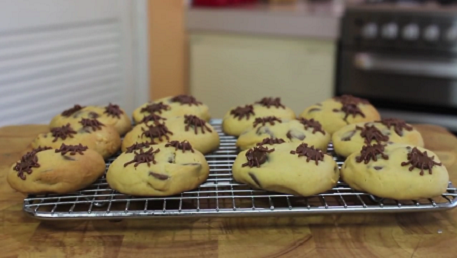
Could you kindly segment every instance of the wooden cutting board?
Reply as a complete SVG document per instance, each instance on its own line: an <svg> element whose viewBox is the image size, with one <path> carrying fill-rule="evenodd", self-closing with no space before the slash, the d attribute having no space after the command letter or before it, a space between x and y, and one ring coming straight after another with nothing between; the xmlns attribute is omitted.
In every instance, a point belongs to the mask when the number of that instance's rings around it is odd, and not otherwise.
<svg viewBox="0 0 457 258"><path fill-rule="evenodd" d="M31 141L37 134L48 130L46 126L38 125L30 125L0 128L0 257L195 257L349 257L457 257L457 209L444 212L412 213L404 214L346 214L281 217L246 218L158 219L113 221L40 221L27 217L22 211L22 203L24 195L12 190L6 182L6 169L20 157ZM457 138L442 128L429 125L417 125L417 129L423 134L427 148L435 151L450 172L451 180L457 183Z"/></svg>

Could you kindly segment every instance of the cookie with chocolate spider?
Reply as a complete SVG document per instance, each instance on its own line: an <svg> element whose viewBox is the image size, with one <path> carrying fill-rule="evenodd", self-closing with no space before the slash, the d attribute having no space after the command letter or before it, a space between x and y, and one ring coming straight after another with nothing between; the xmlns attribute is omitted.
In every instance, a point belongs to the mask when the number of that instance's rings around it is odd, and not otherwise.
<svg viewBox="0 0 457 258"><path fill-rule="evenodd" d="M154 144L133 145L128 147L126 152L124 152L112 162L106 174L106 179L110 187L122 193L137 196L168 196L177 194L197 188L201 184L206 180L209 174L209 167L202 153L197 150L187 141L172 141L166 143Z"/></svg>
<svg viewBox="0 0 457 258"><path fill-rule="evenodd" d="M92 150L96 151L106 159L116 153L121 148L121 139L115 128L111 126L107 126L99 121L98 119L82 118L79 121L71 123L58 127L54 127L49 130L51 132L39 134L31 143L32 148L36 148L39 146L47 146L55 148L59 148L63 142L68 145L75 145L82 144Z"/></svg>
<svg viewBox="0 0 457 258"><path fill-rule="evenodd" d="M266 140L264 143L239 153L233 165L233 176L235 181L247 184L256 189L263 189L269 191L302 196L310 196L321 193L331 189L337 184L339 176L339 170L337 165L331 156L324 153L320 150L305 143L285 143L280 141Z"/></svg>
<svg viewBox="0 0 457 258"><path fill-rule="evenodd" d="M313 105L305 109L299 116L300 117L308 119L313 119L319 121L322 125L324 130L331 134L332 134L346 125L361 122L369 122L379 120L380 116L376 108L369 103L366 99L359 98L349 95L345 95L337 97L331 98L319 103Z"/></svg>
<svg viewBox="0 0 457 258"><path fill-rule="evenodd" d="M61 113L57 115L51 120L50 125L51 128L60 127L65 125L69 123L74 125L78 123L82 118L89 119L96 119L105 125L114 127L119 134L123 135L129 131L132 127L130 118L125 111L115 104L110 103L105 106L82 106L77 104L72 107L65 110Z"/></svg>
<svg viewBox="0 0 457 258"><path fill-rule="evenodd" d="M324 131L319 122L312 119L308 120L308 119L301 118L298 120L292 119L279 118L272 116L265 117L260 117L255 119L251 127L242 133L237 139L236 146L243 150L253 147L260 143L266 138L279 139L285 142L302 142L315 147L325 152L327 149L328 144L330 140L330 134Z"/></svg>
<svg viewBox="0 0 457 258"><path fill-rule="evenodd" d="M81 144L75 145L70 145L62 144L57 148L45 147L41 146L34 149L23 156L14 164L10 168L7 175L7 181L12 188L23 193L34 194L57 193L57 194L70 193L79 190L88 186L105 173L105 163L102 156L96 152Z"/></svg>
<svg viewBox="0 0 457 258"><path fill-rule="evenodd" d="M155 101L146 103L134 110L133 115L133 119L137 124L142 122L144 118L153 114L160 117L165 118L171 118L179 116L190 115L198 116L197 117L206 121L209 121L210 117L209 110L208 106L197 100L194 96L188 95L177 95L175 96L171 96L159 99Z"/></svg>
<svg viewBox="0 0 457 258"><path fill-rule="evenodd" d="M421 147L424 147L424 142L420 132L416 130L413 126L400 119L391 118L387 118L379 121L372 122L351 124L346 126L335 132L332 136L332 140L334 147L336 153L341 156L346 157L353 153L361 150L364 145L371 144L380 144L389 142L398 143L403 143Z"/></svg>
<svg viewBox="0 0 457 258"><path fill-rule="evenodd" d="M341 176L344 181L354 189L367 192L381 198L389 198L399 200L417 200L425 198L431 198L439 196L446 191L449 181L449 177L447 169L441 162L437 155L431 151L420 147L405 144L393 143L387 144L374 144L364 146L361 150L350 155L346 160L341 169Z"/></svg>
<svg viewBox="0 0 457 258"><path fill-rule="evenodd" d="M238 136L242 134L245 131L251 128L256 118L263 117L273 116L273 117L289 119L295 119L296 117L295 113L291 108L287 107L282 103L280 98L265 97L260 100L255 102L255 103L242 106L237 106L232 108L224 115L223 120L222 127L224 132L229 135Z"/></svg>
<svg viewBox="0 0 457 258"><path fill-rule="evenodd" d="M219 136L215 129L208 123L204 120L194 115L185 115L182 117L171 117L164 121L154 122L152 121L138 124L125 136L122 145L122 151L125 151L127 148L135 143L142 143L146 142L159 143L176 140L177 141L182 141L186 140L197 150L205 154L218 148L220 141Z"/></svg>

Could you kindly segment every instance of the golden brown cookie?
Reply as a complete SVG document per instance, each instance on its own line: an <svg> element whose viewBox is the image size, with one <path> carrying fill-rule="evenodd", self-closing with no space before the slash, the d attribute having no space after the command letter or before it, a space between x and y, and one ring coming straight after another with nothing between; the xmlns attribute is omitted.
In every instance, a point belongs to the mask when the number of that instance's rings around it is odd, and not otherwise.
<svg viewBox="0 0 457 258"><path fill-rule="evenodd" d="M269 191L305 196L309 196L321 193L331 189L337 184L339 176L339 170L337 165L333 158L319 150L309 146L305 143L273 143L271 144L265 144L240 152L237 157L233 165L233 176L235 181L248 184L254 188L263 189Z"/></svg>
<svg viewBox="0 0 457 258"><path fill-rule="evenodd" d="M208 123L194 115L186 115L183 117L176 117L168 118L163 122L153 122L141 123L135 126L125 137L122 144L122 150L125 151L127 147L137 143L151 142L158 143L172 141L182 141L187 140L197 150L205 154L218 148L220 141L219 136L215 129Z"/></svg>
<svg viewBox="0 0 457 258"><path fill-rule="evenodd" d="M293 120L270 116L264 117L256 118L251 128L242 133L237 140L236 146L243 150L253 147L261 143L266 139L282 140L282 142L302 142L315 147L326 152L330 138L330 134L325 132L322 128L319 122L312 119L309 120L302 118L298 120Z"/></svg>
<svg viewBox="0 0 457 258"><path fill-rule="evenodd" d="M32 148L36 148L39 146L49 146L55 148L59 148L63 142L68 145L73 145L82 144L97 152L105 158L108 158L117 152L121 145L121 139L114 127L104 125L97 120L99 119L89 119L83 118L78 121L73 121L66 125L59 127L51 128L50 132L48 133L39 134L32 143Z"/></svg>
<svg viewBox="0 0 457 258"><path fill-rule="evenodd" d="M308 119L314 119L320 122L326 132L332 134L346 125L361 122L369 122L379 120L380 116L378 112L367 100L347 95L343 95L343 96L331 98L306 108L299 116Z"/></svg>
<svg viewBox="0 0 457 258"><path fill-rule="evenodd" d="M83 118L89 119L93 119L95 118L102 123L106 125L113 126L120 135L124 135L126 133L132 128L131 121L126 112L116 105L110 103L109 105L104 107L94 106L88 106L84 107L79 105L75 105L71 108L64 111L60 114L55 116L51 121L50 126L52 128L56 127L60 127L69 123L74 123L79 121Z"/></svg>
<svg viewBox="0 0 457 258"><path fill-rule="evenodd" d="M56 193L60 194L73 192L86 187L103 175L105 171L105 163L102 156L96 152L87 148L86 146L78 145L68 145L62 144L57 150L49 147L40 147L24 155L18 162L11 166L7 176L7 181L12 188L20 192L32 194Z"/></svg>
<svg viewBox="0 0 457 258"><path fill-rule="evenodd" d="M127 151L121 154L109 167L106 177L108 183L110 187L122 193L137 196L166 196L178 194L182 192L191 190L196 188L206 180L209 174L209 167L202 153L192 148L189 142L172 141L168 143L163 143L155 145L143 144L137 144L129 147Z"/></svg>
<svg viewBox="0 0 457 258"><path fill-rule="evenodd" d="M261 100L251 105L240 106L231 108L225 115L223 119L222 126L224 132L229 135L239 136L245 131L251 128L256 118L262 117L273 116L278 118L295 119L296 116L292 109L283 105L280 100L280 98L262 98Z"/></svg>
<svg viewBox="0 0 457 258"><path fill-rule="evenodd" d="M418 200L424 198L431 198L439 196L446 191L448 185L449 177L446 167L442 165L438 157L432 152L423 148L404 144L392 144L387 145L377 144L366 146L359 152L354 153L349 156L345 162L341 170L341 176L343 180L353 188L360 191L364 191L382 198L389 198L399 200Z"/></svg>
<svg viewBox="0 0 457 258"><path fill-rule="evenodd" d="M361 150L363 146L369 144L393 142L394 143L403 143L421 147L424 147L424 142L420 133L411 126L401 119L387 118L380 121L364 123L365 122L348 125L335 132L332 136L332 140L334 147L336 153L341 156L346 157L353 153Z"/></svg>
<svg viewBox="0 0 457 258"><path fill-rule="evenodd" d="M165 118L171 118L179 116L190 115L194 115L206 121L209 121L210 117L208 106L195 99L193 96L187 95L178 95L176 96L163 98L153 102L146 103L134 110L133 115L134 121L137 123L142 123L144 118L152 114Z"/></svg>

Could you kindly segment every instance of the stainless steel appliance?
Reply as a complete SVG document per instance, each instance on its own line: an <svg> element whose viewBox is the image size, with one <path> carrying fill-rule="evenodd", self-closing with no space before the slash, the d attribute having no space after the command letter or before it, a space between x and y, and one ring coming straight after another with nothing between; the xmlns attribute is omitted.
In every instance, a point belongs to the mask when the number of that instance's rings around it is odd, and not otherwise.
<svg viewBox="0 0 457 258"><path fill-rule="evenodd" d="M453 131L457 131L457 4L445 5L435 3L391 3L361 4L354 6L349 6L342 21L342 36L338 64L337 94L351 94L367 98L380 109L383 116L393 116L402 118L410 122L421 123L430 123L445 126Z"/></svg>

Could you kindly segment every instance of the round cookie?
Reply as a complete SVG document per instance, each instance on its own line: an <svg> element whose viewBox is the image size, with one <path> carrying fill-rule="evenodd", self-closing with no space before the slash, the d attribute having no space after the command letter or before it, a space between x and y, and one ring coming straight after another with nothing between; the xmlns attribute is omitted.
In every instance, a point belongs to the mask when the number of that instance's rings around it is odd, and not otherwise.
<svg viewBox="0 0 457 258"><path fill-rule="evenodd" d="M132 128L131 121L126 112L122 110L119 106L109 103L109 105L104 107L94 106L88 106L84 107L79 105L75 105L71 108L64 111L61 114L57 115L51 120L50 125L51 128L60 127L69 123L79 122L82 118L91 119L95 118L102 123L106 125L113 126L120 135L124 135L126 133Z"/></svg>
<svg viewBox="0 0 457 258"><path fill-rule="evenodd" d="M280 140L283 142L302 142L326 152L328 144L330 140L330 134L325 132L318 121L301 118L300 120L293 120L269 116L267 117L256 118L251 128L242 133L237 140L236 146L243 150L253 147L263 142L263 140L268 139Z"/></svg>
<svg viewBox="0 0 457 258"><path fill-rule="evenodd" d="M310 196L324 192L331 189L337 184L339 176L339 170L337 165L333 158L319 150L309 146L305 143L281 143L277 144L264 144L239 153L233 165L233 176L235 181L248 184L254 188L295 195Z"/></svg>
<svg viewBox="0 0 457 258"><path fill-rule="evenodd" d="M446 167L442 165L437 155L430 151L423 148L404 144L396 144L392 143L385 145L377 144L363 147L362 151L351 154L345 162L341 170L341 176L344 181L353 188L360 191L364 191L382 198L389 198L399 200L417 200L425 198L431 198L439 196L446 191L448 185L449 177Z"/></svg>
<svg viewBox="0 0 457 258"><path fill-rule="evenodd" d="M110 166L106 175L106 179L110 187L122 193L137 196L168 196L191 190L196 188L206 180L209 174L209 167L202 153L195 151L188 142L172 141L168 143L155 144L135 144L129 147L127 151L121 154Z"/></svg>
<svg viewBox="0 0 457 258"><path fill-rule="evenodd" d="M53 149L49 147L37 148L26 154L16 163L12 165L7 174L7 181L12 188L20 192L32 194L57 193L57 194L70 193L86 187L91 184L104 174L106 168L105 163L101 155L85 146L80 145L67 145L63 144L57 149Z"/></svg>
<svg viewBox="0 0 457 258"><path fill-rule="evenodd" d="M280 118L295 119L296 116L293 110L285 106L280 102L280 98L262 98L261 100L251 105L240 106L231 108L224 116L222 124L223 131L228 135L239 136L245 131L251 128L256 118L260 117L273 116Z"/></svg>
<svg viewBox="0 0 457 258"><path fill-rule="evenodd" d="M379 120L380 116L378 112L367 100L347 95L340 96L329 99L306 108L299 116L308 119L314 119L318 121L322 124L324 130L329 133L332 134L346 125L361 122L369 122Z"/></svg>
<svg viewBox="0 0 457 258"><path fill-rule="evenodd" d="M165 118L171 118L179 116L190 115L194 115L208 122L210 119L209 109L207 105L203 104L192 96L188 95L178 95L176 96L163 98L152 102L146 103L134 110L133 114L133 118L136 123L141 123L144 118L152 114Z"/></svg>
<svg viewBox="0 0 457 258"><path fill-rule="evenodd" d="M220 143L219 135L213 127L202 119L199 118L193 115L186 115L183 117L179 117L167 118L164 123L162 122L151 122L141 123L135 126L124 138L122 145L122 151L125 151L127 148L135 143L139 143L150 142L157 143L171 141L182 141L186 140L197 150L205 154L217 149Z"/></svg>
<svg viewBox="0 0 457 258"><path fill-rule="evenodd" d="M72 122L60 127L51 128L50 132L46 133L40 134L32 141L32 148L36 148L39 146L49 146L55 148L59 148L63 142L68 145L76 145L80 143L97 152L105 158L108 158L117 152L121 145L121 139L114 127L106 126L98 121L98 119L89 119L83 118L78 121L72 121Z"/></svg>
<svg viewBox="0 0 457 258"><path fill-rule="evenodd" d="M401 119L387 118L380 121L364 123L351 124L346 126L335 132L332 136L332 140L334 147L336 153L341 156L346 157L353 153L361 150L364 145L368 144L392 142L395 143L403 143L421 147L425 146L421 134L410 125Z"/></svg>

